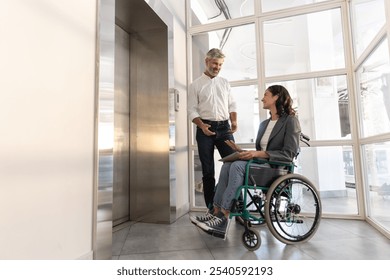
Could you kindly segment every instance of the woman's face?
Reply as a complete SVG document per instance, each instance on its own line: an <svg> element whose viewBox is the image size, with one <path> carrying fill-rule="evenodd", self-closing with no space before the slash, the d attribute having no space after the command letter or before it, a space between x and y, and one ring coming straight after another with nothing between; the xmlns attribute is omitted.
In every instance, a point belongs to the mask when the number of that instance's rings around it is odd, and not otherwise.
<svg viewBox="0 0 390 280"><path fill-rule="evenodd" d="M275 108L275 104L278 97L277 95L273 96L271 92L268 90L266 90L261 101L263 102L263 109L268 109Z"/></svg>

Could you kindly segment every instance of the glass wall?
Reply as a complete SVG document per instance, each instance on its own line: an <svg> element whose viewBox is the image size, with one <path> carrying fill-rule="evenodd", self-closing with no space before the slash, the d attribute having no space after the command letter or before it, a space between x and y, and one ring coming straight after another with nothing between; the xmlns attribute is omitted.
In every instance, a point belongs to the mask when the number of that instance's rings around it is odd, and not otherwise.
<svg viewBox="0 0 390 280"><path fill-rule="evenodd" d="M351 2L351 11L353 28L352 29L353 33L354 53L358 58L362 53L368 46L386 22L384 0L355 0Z"/></svg>
<svg viewBox="0 0 390 280"><path fill-rule="evenodd" d="M361 66L357 69L357 77L359 82L360 96L359 94L362 115L361 122L362 126L361 127L363 137L372 136L390 132L390 69L388 43L388 39L381 41L375 50L370 53L368 57Z"/></svg>
<svg viewBox="0 0 390 280"><path fill-rule="evenodd" d="M310 136L311 140L343 140L351 138L351 132L349 102L346 74L337 76L320 77L309 79L305 79L267 83L266 86L267 87L273 84L280 84L289 90L294 102L293 104L297 111L302 130L306 134Z"/></svg>
<svg viewBox="0 0 390 280"><path fill-rule="evenodd" d="M354 215L358 214L355 178L355 173L353 161L353 154L351 146L327 146L325 147L318 147L302 148L296 163L297 167L295 172L303 175L311 180L319 188L323 210L323 213L329 214L348 215Z"/></svg>
<svg viewBox="0 0 390 280"><path fill-rule="evenodd" d="M368 216L374 219L387 229L390 229L390 222L388 214L390 210L390 141L388 142L378 143L366 145L363 146L366 170L366 178L368 186L367 190L368 204Z"/></svg>
<svg viewBox="0 0 390 280"><path fill-rule="evenodd" d="M300 15L280 18L273 20L268 20L263 23L265 63L265 73L266 77L278 75L283 75L295 73L303 73L341 68L345 67L344 49L341 19L340 8Z"/></svg>
<svg viewBox="0 0 390 280"><path fill-rule="evenodd" d="M390 232L390 221L387 214L390 210L390 160L389 156L390 140L390 64L389 56L390 48L388 37L390 33L388 19L386 19L386 10L389 11L390 7L389 1L379 0L351 0L351 7L352 17L351 21L354 46L354 67L356 75L356 89L359 108L360 137L363 165L363 177L367 217L386 230Z"/></svg>
<svg viewBox="0 0 390 280"><path fill-rule="evenodd" d="M212 18L212 14L218 13L218 1L203 1L189 0L192 19L189 30L189 45L192 52L191 80L204 71L204 55L211 47L220 47L227 55L220 75L225 77L231 82L233 94L238 101L239 130L236 134L236 141L248 149L252 148L258 124L269 116L260 101L266 88L273 84L282 84L290 91L304 133L311 138L310 147L303 147L297 161L297 172L311 179L320 191L324 216L355 217L365 218L367 213L372 216L379 215L383 210L377 200L373 200L373 193L378 199L378 189L390 183L384 180L388 175L387 149L390 138L390 88L389 43L387 39L390 23L386 21L386 9L390 9L388 1L380 0L342 0L284 1L263 0L241 1L222 1L231 12L235 10L234 16ZM196 154L197 149L192 132L192 152ZM204 207L203 202L193 203L193 207ZM386 195L379 191L379 197L390 199Z"/></svg>
<svg viewBox="0 0 390 280"><path fill-rule="evenodd" d="M232 93L237 103L237 107L239 108L239 112L237 117L237 121L239 125L239 129L234 135L236 142L241 143L255 143L258 128L260 123L259 114L259 98L257 86L253 85L248 86L237 86L232 88Z"/></svg>
<svg viewBox="0 0 390 280"><path fill-rule="evenodd" d="M254 79L257 78L257 69L256 65L257 59L256 55L255 28L255 24L248 24L250 25L237 26L201 33L194 35L192 39L192 71L193 75L192 79L195 79L203 73L204 69L204 61L205 55L210 48L221 48L226 56L220 75L222 76L230 81ZM246 36L242 36L242 34L246 34Z"/></svg>

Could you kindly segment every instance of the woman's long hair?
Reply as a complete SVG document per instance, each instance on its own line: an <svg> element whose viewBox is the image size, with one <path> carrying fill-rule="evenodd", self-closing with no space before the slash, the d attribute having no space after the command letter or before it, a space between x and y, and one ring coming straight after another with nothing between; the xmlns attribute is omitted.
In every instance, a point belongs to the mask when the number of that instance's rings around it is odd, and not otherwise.
<svg viewBox="0 0 390 280"><path fill-rule="evenodd" d="M296 111L292 108L292 105L293 101L288 91L284 86L280 85L273 85L267 88L267 90L271 92L273 96L278 95L279 97L275 103L276 107L278 116L282 116L286 114L289 115L295 115Z"/></svg>

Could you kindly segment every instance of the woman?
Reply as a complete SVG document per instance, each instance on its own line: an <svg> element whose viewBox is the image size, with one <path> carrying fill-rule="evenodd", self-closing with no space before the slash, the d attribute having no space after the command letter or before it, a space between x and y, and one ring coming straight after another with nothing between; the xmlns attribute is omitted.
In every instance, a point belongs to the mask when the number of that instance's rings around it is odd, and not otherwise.
<svg viewBox="0 0 390 280"><path fill-rule="evenodd" d="M264 109L269 109L271 117L261 123L258 132L256 142L256 150L246 151L242 151L232 142L226 142L239 152L239 160L232 162L227 162L223 164L218 182L214 199L214 207L212 215L208 215L199 217L191 217L191 221L207 232L212 233L217 232L217 236L225 238L229 222L229 217L231 206L237 190L243 183L247 161L254 158L268 159L271 161L277 161L292 162L299 149L299 138L301 131L299 122L292 107L293 102L287 89L280 85L273 85L266 90L262 99Z"/></svg>

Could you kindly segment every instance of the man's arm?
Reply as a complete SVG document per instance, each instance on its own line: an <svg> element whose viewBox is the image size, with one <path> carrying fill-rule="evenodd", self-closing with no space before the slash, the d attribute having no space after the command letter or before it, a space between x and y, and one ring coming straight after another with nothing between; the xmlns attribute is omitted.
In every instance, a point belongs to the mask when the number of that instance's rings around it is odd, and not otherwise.
<svg viewBox="0 0 390 280"><path fill-rule="evenodd" d="M187 104L187 113L189 120L193 120L192 121L200 116L198 112L198 105L197 96L196 92L194 88L195 87L194 84L191 84L188 91Z"/></svg>
<svg viewBox="0 0 390 280"><path fill-rule="evenodd" d="M231 130L232 133L236 132L238 127L237 124L237 113L235 112L231 112L230 114Z"/></svg>

